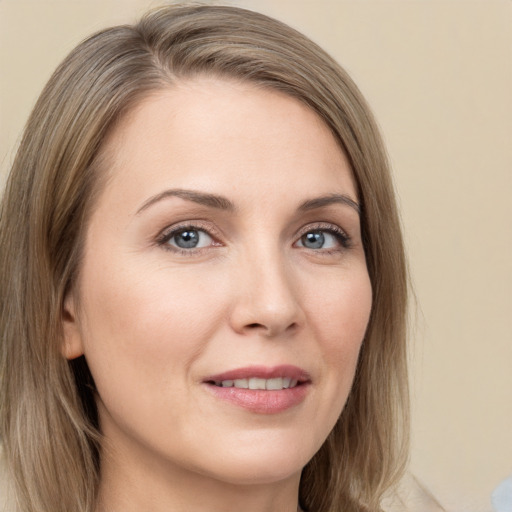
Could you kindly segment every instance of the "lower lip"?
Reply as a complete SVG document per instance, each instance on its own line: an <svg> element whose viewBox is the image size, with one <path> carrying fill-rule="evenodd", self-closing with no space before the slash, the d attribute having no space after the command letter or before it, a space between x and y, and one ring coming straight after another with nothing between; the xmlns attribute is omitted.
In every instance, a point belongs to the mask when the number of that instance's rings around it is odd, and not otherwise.
<svg viewBox="0 0 512 512"><path fill-rule="evenodd" d="M277 414L298 405L303 402L307 394L309 387L309 383L303 383L292 388L277 390L255 390L231 387L222 387L211 384L204 384L210 392L215 396L234 405L255 413L262 414Z"/></svg>

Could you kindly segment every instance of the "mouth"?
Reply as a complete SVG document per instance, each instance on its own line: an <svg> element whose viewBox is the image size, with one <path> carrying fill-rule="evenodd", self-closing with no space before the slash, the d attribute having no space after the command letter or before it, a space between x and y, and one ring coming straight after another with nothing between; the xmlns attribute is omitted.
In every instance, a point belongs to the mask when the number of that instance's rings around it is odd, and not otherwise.
<svg viewBox="0 0 512 512"><path fill-rule="evenodd" d="M255 413L270 414L278 413L291 408L301 403L305 398L311 383L311 379L308 373L298 367L290 365L283 365L275 367L255 366L233 370L206 378L203 383L214 396L233 405Z"/></svg>
<svg viewBox="0 0 512 512"><path fill-rule="evenodd" d="M287 377L279 377L267 379L255 377L250 377L250 378L219 380L221 381L209 381L206 383L225 388L233 387L239 389L264 390L280 390L293 388L303 383L298 380Z"/></svg>

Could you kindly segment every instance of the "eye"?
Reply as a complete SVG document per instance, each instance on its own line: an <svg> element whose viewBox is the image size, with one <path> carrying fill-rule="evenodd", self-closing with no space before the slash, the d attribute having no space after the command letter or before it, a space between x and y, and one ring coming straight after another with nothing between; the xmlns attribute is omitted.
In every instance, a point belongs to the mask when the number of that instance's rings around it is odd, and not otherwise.
<svg viewBox="0 0 512 512"><path fill-rule="evenodd" d="M350 239L340 228L334 226L327 228L321 228L311 229L305 232L302 235L296 243L296 247L301 247L313 250L326 250L326 251L344 248L348 248L350 244Z"/></svg>
<svg viewBox="0 0 512 512"><path fill-rule="evenodd" d="M166 233L159 242L163 245L167 245L180 250L191 250L204 248L213 245L214 242L212 237L204 230L191 226L189 227L181 227Z"/></svg>
<svg viewBox="0 0 512 512"><path fill-rule="evenodd" d="M331 248L335 247L338 243L335 237L331 234L325 231L310 231L302 236L299 240L297 245L310 249L316 249Z"/></svg>

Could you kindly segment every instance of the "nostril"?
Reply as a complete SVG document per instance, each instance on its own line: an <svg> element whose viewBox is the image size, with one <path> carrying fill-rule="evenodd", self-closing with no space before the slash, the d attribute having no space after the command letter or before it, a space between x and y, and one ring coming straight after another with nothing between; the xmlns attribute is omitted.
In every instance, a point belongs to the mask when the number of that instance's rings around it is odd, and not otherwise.
<svg viewBox="0 0 512 512"><path fill-rule="evenodd" d="M298 324L294 322L289 325L284 329L279 326L275 325L266 325L262 323L258 323L254 322L246 325L245 328L248 332L260 332L267 337L273 337L281 333L289 333L293 331L297 328Z"/></svg>

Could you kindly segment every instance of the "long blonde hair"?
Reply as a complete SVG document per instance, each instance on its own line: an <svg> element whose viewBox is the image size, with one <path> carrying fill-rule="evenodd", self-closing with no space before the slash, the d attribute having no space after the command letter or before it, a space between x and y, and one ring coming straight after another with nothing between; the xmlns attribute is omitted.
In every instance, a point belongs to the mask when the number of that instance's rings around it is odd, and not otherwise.
<svg viewBox="0 0 512 512"><path fill-rule="evenodd" d="M167 88L182 78L199 75L234 78L278 90L308 105L329 127L350 161L362 207L361 220L368 268L373 290L373 307L350 396L336 425L324 444L303 471L300 488L300 506L311 512L380 510L381 495L401 473L408 452L408 390L405 349L407 290L406 268L400 226L385 150L369 107L347 73L318 46L288 26L260 14L235 7L189 5L166 6L149 13L137 25L108 28L82 42L58 67L43 91L31 115L9 177L0 212L0 320L1 336L0 369L0 434L22 512L93 512L99 477L101 442L91 378L84 359L68 362L61 356L63 295L72 287L80 261L87 219L102 183L100 150L107 133L121 116L152 91Z"/></svg>

